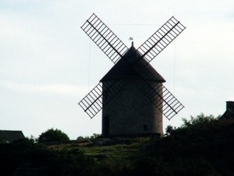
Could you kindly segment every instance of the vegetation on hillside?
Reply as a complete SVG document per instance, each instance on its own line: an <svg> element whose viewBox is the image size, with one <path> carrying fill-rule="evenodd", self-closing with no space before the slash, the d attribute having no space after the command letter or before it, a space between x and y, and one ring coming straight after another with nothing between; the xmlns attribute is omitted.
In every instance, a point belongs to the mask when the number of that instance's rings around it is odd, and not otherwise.
<svg viewBox="0 0 234 176"><path fill-rule="evenodd" d="M0 170L7 175L77 175L143 175L172 176L176 175L185 176L189 175L226 176L233 175L234 171L234 120L219 120L212 116L206 116L202 114L196 117L193 117L189 120L184 119L181 127L176 128L171 126L167 127L165 138L152 137L144 138L102 138L95 134L95 135L89 138L85 138L79 137L76 141L72 141L59 144L57 143L38 143L30 139L26 139L14 142L10 144L0 144Z"/></svg>
<svg viewBox="0 0 234 176"><path fill-rule="evenodd" d="M57 142L61 142L68 141L70 140L68 136L65 133L58 129L54 129L53 128L49 129L45 132L42 133L37 140L39 143L52 142L56 141Z"/></svg>

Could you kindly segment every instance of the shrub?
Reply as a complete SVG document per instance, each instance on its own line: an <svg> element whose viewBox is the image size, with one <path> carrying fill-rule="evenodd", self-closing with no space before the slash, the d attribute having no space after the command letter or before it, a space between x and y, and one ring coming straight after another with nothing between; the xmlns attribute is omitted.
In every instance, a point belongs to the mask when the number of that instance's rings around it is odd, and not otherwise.
<svg viewBox="0 0 234 176"><path fill-rule="evenodd" d="M49 129L45 132L44 132L39 136L38 141L39 143L48 142L53 142L62 141L60 142L68 141L70 140L68 136L66 135L68 134L66 134L60 130L51 128L52 129Z"/></svg>

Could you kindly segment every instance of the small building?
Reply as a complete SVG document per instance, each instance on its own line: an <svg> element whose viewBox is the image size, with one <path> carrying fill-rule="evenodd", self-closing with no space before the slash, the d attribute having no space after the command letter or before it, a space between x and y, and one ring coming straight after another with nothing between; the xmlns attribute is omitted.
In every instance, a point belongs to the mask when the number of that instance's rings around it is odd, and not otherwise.
<svg viewBox="0 0 234 176"><path fill-rule="evenodd" d="M226 104L226 110L224 114L220 117L220 120L234 119L234 101L227 101Z"/></svg>
<svg viewBox="0 0 234 176"><path fill-rule="evenodd" d="M12 143L10 142L16 141L22 139L26 138L25 137L22 131L5 130L0 130L0 138L7 142L8 143Z"/></svg>

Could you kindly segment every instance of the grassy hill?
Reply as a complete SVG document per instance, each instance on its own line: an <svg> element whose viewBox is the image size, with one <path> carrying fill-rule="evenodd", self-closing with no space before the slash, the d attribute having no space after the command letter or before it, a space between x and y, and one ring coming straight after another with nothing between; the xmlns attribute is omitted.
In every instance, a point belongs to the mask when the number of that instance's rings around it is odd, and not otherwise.
<svg viewBox="0 0 234 176"><path fill-rule="evenodd" d="M153 137L137 138L87 138L60 144L59 143L41 144L35 143L28 139L10 144L0 144L0 171L6 175L64 175L157 175L161 176L188 175L192 176L202 175L213 176L234 175L234 120L229 120L223 121L215 119L196 118L189 121L184 121L184 125L179 128L171 128L164 138Z"/></svg>

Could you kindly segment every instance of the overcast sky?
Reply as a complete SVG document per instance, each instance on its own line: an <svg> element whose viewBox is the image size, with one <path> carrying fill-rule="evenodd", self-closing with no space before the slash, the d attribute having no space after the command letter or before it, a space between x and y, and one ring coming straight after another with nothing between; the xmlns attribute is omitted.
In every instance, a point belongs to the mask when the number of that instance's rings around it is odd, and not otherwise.
<svg viewBox="0 0 234 176"><path fill-rule="evenodd" d="M0 0L0 130L22 130L25 135L29 137L32 135L36 137L43 132L50 128L57 128L67 133L71 139L75 139L79 136L89 136L95 133L101 133L101 112L91 120L77 104L92 88L113 65L112 63L79 27L94 13L106 23L112 30L128 47L132 44L128 37L133 37L136 49L165 22L172 16L176 17L180 22L188 28L158 56L150 63L166 80L165 86L182 102L185 107L179 114L169 121L164 118L164 129L167 125L178 126L182 123L181 119L203 113L207 115L212 114L216 116L224 113L227 100L234 100L234 9L234 0L222 0L217 1L209 0L198 0L194 1L184 0L176 1L164 0L68 0Z"/></svg>

